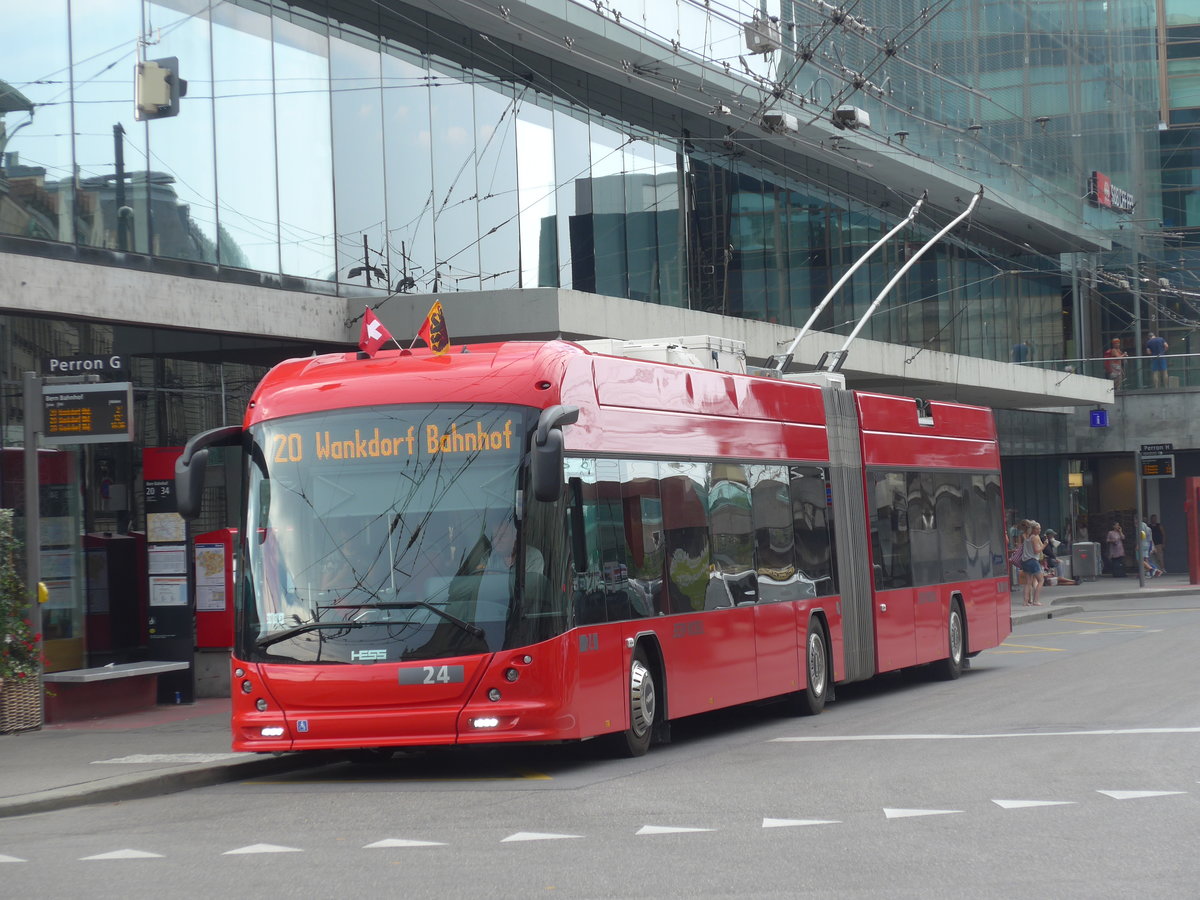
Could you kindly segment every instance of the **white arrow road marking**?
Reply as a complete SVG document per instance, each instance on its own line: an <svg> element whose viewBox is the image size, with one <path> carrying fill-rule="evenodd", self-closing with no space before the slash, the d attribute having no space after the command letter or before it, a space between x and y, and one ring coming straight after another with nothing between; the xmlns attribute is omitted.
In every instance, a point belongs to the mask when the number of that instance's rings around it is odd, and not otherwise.
<svg viewBox="0 0 1200 900"><path fill-rule="evenodd" d="M1182 791L1119 791L1098 790L1098 792L1117 800L1134 799L1183 794L1188 792Z"/></svg>
<svg viewBox="0 0 1200 900"><path fill-rule="evenodd" d="M993 799L992 802L1005 809L1013 809L1062 805L1073 805L1076 801L1050 801L1028 800L1009 800Z"/></svg>
<svg viewBox="0 0 1200 900"><path fill-rule="evenodd" d="M298 848L294 848L270 844L260 843L224 852L224 855L233 855L256 854L272 853L303 852Z"/></svg>
<svg viewBox="0 0 1200 900"><path fill-rule="evenodd" d="M132 849L124 849L80 858L82 860L101 860L162 858L164 857L160 854Z"/></svg>
<svg viewBox="0 0 1200 900"><path fill-rule="evenodd" d="M20 858L0 854L0 863L19 862L27 862L27 860Z"/></svg>
<svg viewBox="0 0 1200 900"><path fill-rule="evenodd" d="M652 835L678 833L687 833L710 832L714 830L709 828L680 827L664 826L644 825L635 833L637 836L646 835Z"/></svg>
<svg viewBox="0 0 1200 900"><path fill-rule="evenodd" d="M412 847L447 846L444 843L427 841L403 839L385 839L364 846L363 849L387 848Z"/></svg>
<svg viewBox="0 0 1200 900"><path fill-rule="evenodd" d="M519 832L502 839L502 842L516 842L548 840L569 839L575 839L582 836L567 834L523 832Z"/></svg>
<svg viewBox="0 0 1200 900"><path fill-rule="evenodd" d="M962 811L956 810L939 810L917 809L897 809L885 808L883 811L887 819L911 817L962 813Z"/></svg>
<svg viewBox="0 0 1200 900"><path fill-rule="evenodd" d="M840 824L839 820L793 819L764 818L762 822L762 828L768 828L819 825L828 824Z"/></svg>

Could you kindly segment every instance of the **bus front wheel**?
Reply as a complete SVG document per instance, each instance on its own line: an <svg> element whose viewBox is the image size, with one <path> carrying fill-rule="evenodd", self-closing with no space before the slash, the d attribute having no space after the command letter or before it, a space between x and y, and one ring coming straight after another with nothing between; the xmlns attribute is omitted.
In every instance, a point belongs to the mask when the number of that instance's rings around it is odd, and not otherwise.
<svg viewBox="0 0 1200 900"><path fill-rule="evenodd" d="M628 729L618 735L618 749L623 756L634 757L642 756L648 751L658 713L658 699L654 673L645 650L642 646L638 646L631 661L629 677L629 695L630 721Z"/></svg>

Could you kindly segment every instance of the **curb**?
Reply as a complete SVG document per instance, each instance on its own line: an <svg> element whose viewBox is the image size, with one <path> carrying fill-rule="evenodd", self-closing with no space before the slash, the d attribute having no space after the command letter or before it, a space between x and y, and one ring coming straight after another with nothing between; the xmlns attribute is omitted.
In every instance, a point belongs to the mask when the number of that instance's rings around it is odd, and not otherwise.
<svg viewBox="0 0 1200 900"><path fill-rule="evenodd" d="M1157 587L1135 588L1131 591L1114 594L1092 594L1082 593L1069 599L1072 602L1129 601L1160 597L1175 597L1193 595L1200 595L1200 585L1187 585L1180 587Z"/></svg>
<svg viewBox="0 0 1200 900"><path fill-rule="evenodd" d="M1068 605L1062 605L1016 610L1011 613L1011 621L1014 626L1020 624L1033 621L1037 621L1084 612L1085 608L1080 605Z"/></svg>
<svg viewBox="0 0 1200 900"><path fill-rule="evenodd" d="M192 767L166 772L141 773L119 777L96 785L85 784L51 789L13 798L0 799L0 818L20 816L96 804L148 798L203 787L312 767L325 761L319 754L298 753Z"/></svg>

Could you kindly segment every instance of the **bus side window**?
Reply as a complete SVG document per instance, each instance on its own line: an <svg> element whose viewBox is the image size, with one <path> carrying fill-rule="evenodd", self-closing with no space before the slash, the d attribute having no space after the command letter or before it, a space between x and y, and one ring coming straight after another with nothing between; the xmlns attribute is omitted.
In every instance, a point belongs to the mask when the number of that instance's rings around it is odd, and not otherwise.
<svg viewBox="0 0 1200 900"><path fill-rule="evenodd" d="M648 617L665 612L663 582L664 559L665 554L658 467L655 461L621 461L623 523L626 545L624 549L628 563L627 577L620 587L620 595L610 595L610 618L631 619Z"/></svg>
<svg viewBox="0 0 1200 900"><path fill-rule="evenodd" d="M671 614L704 610L711 563L707 505L708 466L704 463L686 463L668 462L661 464L660 492L661 496L667 584L667 601Z"/></svg>
<svg viewBox="0 0 1200 900"><path fill-rule="evenodd" d="M754 565L754 532L751 514L751 495L744 467L740 464L714 463L711 467L711 479L709 487L709 517L712 534L712 549L714 569L706 599L706 608L739 605L758 602L758 588Z"/></svg>
<svg viewBox="0 0 1200 900"><path fill-rule="evenodd" d="M904 473L895 472L876 472L871 474L869 484L873 486L874 498L872 502L871 535L876 589L886 589L912 586L909 540L908 497Z"/></svg>
<svg viewBox="0 0 1200 900"><path fill-rule="evenodd" d="M579 509L571 513L572 528L582 523L582 540L572 534L572 547L584 546L585 562L575 561L573 601L575 609L575 624L595 624L620 618L624 595L623 586L628 577L619 467L615 460L567 460L567 478L578 482Z"/></svg>
<svg viewBox="0 0 1200 900"><path fill-rule="evenodd" d="M755 546L755 564L760 602L777 602L796 599L802 596L812 596L811 584L799 579L795 561L795 542L787 470L783 465L753 465L747 467L750 476Z"/></svg>
<svg viewBox="0 0 1200 900"><path fill-rule="evenodd" d="M909 546L913 586L936 585L942 581L942 567L940 558L939 523L936 516L934 474L929 472L907 472L907 501Z"/></svg>
<svg viewBox="0 0 1200 900"><path fill-rule="evenodd" d="M790 494L795 540L796 563L800 579L812 585L810 595L823 596L836 594L837 586L833 560L834 553L832 520L833 512L828 500L828 483L826 470L818 467L792 466L790 472Z"/></svg>

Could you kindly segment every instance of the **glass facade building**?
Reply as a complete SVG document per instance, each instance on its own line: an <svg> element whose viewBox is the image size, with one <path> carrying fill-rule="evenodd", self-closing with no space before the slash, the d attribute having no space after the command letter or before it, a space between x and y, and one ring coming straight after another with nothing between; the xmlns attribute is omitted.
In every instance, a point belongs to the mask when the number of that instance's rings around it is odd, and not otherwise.
<svg viewBox="0 0 1200 900"><path fill-rule="evenodd" d="M826 163L838 141L779 148L756 129L665 102L649 88L668 77L701 86L720 76L741 87L737 121L773 106L822 123L839 104L868 112L872 126L854 135L904 166L935 166L1029 209L1099 229L1115 225L1113 212L1085 202L1087 173L1097 170L1155 204L1142 182L1146 155L1137 135L1154 120L1153 3L1098 4L1076 0L962 0L929 9L917 1L863 3L841 24L791 0L716 5L690 0L571 4L596 18L589 28L616 25L664 55L661 69L629 64L627 73L596 75L597 52L580 53L577 66L542 52L541 4L515 4L507 16L527 42L501 39L475 27L453 3L439 16L396 2L355 3L159 0L100 9L89 3L52 0L15 11L7 21L0 233L24 239L195 264L194 272L252 271L269 282L344 296L389 288L434 292L553 286L798 326L841 273L914 201L865 166ZM892 343L1004 360L1022 339L1044 360L1086 354L1063 324L1064 261L1037 238L980 224L939 244L902 282L863 336ZM923 220L854 281L816 327L848 331L902 259L937 229ZM133 70L139 59L177 58L188 89L176 117L136 121ZM747 52L747 22L777 25L780 50L767 55Z"/></svg>

